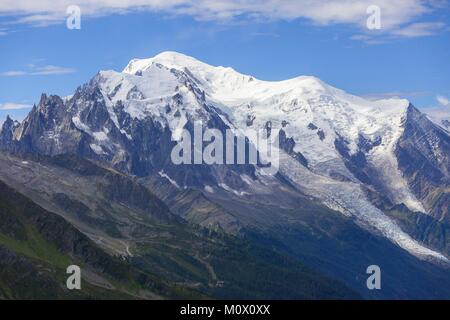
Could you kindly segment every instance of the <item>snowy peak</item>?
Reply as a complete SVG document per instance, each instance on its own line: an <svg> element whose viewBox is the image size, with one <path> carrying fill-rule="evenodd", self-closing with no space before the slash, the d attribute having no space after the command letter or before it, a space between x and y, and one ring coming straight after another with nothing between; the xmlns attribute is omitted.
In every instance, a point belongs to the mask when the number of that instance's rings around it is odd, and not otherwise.
<svg viewBox="0 0 450 320"><path fill-rule="evenodd" d="M366 108L378 108L387 106L388 110L379 110L390 113L398 111L404 112L410 102L404 99L389 99L373 101L363 99L333 87L313 76L303 76L281 81L266 81L257 79L253 76L242 74L229 67L213 66L202 62L194 58L177 52L167 51L159 54L152 58L131 60L122 72L126 74L143 76L156 65L160 65L183 72L204 89L211 102L224 102L235 105L244 102L261 101L276 97L301 98L305 100L309 98L316 98L322 96L330 96L350 105L357 105L359 109Z"/></svg>
<svg viewBox="0 0 450 320"><path fill-rule="evenodd" d="M170 51L166 51L159 54L154 57L150 58L140 59L134 59L130 61L123 71L123 73L134 74L138 72L142 72L148 69L153 64L160 64L165 66L169 68L180 69L192 67L201 67L205 68L212 67L199 61L192 57L179 53Z"/></svg>
<svg viewBox="0 0 450 320"><path fill-rule="evenodd" d="M268 123L275 128L283 128L288 139L292 139L296 143L292 150L304 155L311 169L318 168L323 169L324 164L334 163L334 171L338 170L340 174L352 178L345 168L341 153L336 147L336 140L344 140L350 156L357 154L361 143L380 143L372 151L374 158L381 162L387 156L393 154L393 148L402 131L401 125L410 102L404 99L367 100L347 93L331 86L313 76L302 76L282 81L265 81L237 72L231 68L211 66L187 55L168 51L147 59L132 59L122 73L107 71L101 73L101 88L112 105L120 101L124 103L124 109L132 118L143 119L148 116L161 119L161 123L177 123L170 128L182 126L186 118L194 118L207 113L203 110L205 106L213 106L221 110L234 125L239 128L251 127L257 130L264 128ZM174 96L183 98L183 110L176 111L182 115L180 121L174 121L170 115L164 113Z"/></svg>

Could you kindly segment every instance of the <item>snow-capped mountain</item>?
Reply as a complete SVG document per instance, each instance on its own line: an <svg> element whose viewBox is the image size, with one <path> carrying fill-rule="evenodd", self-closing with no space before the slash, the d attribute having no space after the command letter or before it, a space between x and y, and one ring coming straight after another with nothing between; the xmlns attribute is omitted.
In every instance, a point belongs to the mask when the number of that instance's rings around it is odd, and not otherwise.
<svg viewBox="0 0 450 320"><path fill-rule="evenodd" d="M409 252L419 257L447 261L447 254L420 241L403 230L382 208L386 206L405 205L409 211L434 217L449 223L450 139L449 132L430 121L405 99L392 99L371 101L349 94L326 84L317 78L305 76L278 82L264 81L240 73L230 68L210 66L195 59L175 52L164 52L152 58L132 60L122 72L101 71L88 83L77 89L72 97L44 96L21 124L4 123L1 134L1 148L17 152L34 152L49 155L73 153L92 159L109 163L118 170L143 178L156 175L181 192L191 187L211 196L228 194L249 200L264 196L275 204L283 205L285 191L305 195L354 219L363 227L382 235ZM228 128L238 132L247 128L279 131L280 147L280 165L279 174L269 177L261 175L256 165L174 165L169 158L180 128L192 131L195 121L202 121L205 126L218 129L223 132ZM374 195L383 199L381 204L374 201Z"/></svg>

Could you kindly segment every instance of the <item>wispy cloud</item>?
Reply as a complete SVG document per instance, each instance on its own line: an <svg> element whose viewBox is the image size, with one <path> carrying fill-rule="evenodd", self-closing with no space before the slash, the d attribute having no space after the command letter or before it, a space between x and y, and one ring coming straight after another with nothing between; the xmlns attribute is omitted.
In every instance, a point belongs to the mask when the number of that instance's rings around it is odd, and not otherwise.
<svg viewBox="0 0 450 320"><path fill-rule="evenodd" d="M450 100L446 97L441 95L437 95L436 99L438 103L438 106L434 106L422 109L423 112L427 114L430 119L439 125L442 126L448 130L450 130Z"/></svg>
<svg viewBox="0 0 450 320"><path fill-rule="evenodd" d="M9 77L20 76L25 75L28 73L24 71L8 71L0 73L0 76Z"/></svg>
<svg viewBox="0 0 450 320"><path fill-rule="evenodd" d="M428 117L431 120L440 126L441 126L447 130L450 130L450 106L449 104L446 106L442 106L423 109L422 110Z"/></svg>
<svg viewBox="0 0 450 320"><path fill-rule="evenodd" d="M439 95L436 98L437 101L440 105L446 107L444 106L450 107L450 100L447 98L443 96Z"/></svg>
<svg viewBox="0 0 450 320"><path fill-rule="evenodd" d="M444 22L423 22L421 23L413 23L404 27L398 29L393 31L392 34L396 36L406 37L410 38L413 37L417 37L430 36L444 30L446 26Z"/></svg>
<svg viewBox="0 0 450 320"><path fill-rule="evenodd" d="M17 103L8 102L6 103L0 104L0 110L15 110L28 109L32 107L32 106L27 104L23 104Z"/></svg>
<svg viewBox="0 0 450 320"><path fill-rule="evenodd" d="M43 67L36 68L36 71L30 73L33 75L50 75L67 74L76 72L76 70L72 68L51 65L47 65Z"/></svg>
<svg viewBox="0 0 450 320"><path fill-rule="evenodd" d="M369 100L392 99L390 98L400 98L402 99L408 97L415 97L422 96L427 94L427 92L423 91L403 91L405 92L400 91L396 91L396 92L373 93L368 93L361 96Z"/></svg>
<svg viewBox="0 0 450 320"><path fill-rule="evenodd" d="M28 70L15 70L0 72L0 76L5 77L29 76L34 76L55 75L68 74L76 72L76 69L58 66L52 65L48 65L40 67L37 67L32 64L28 64Z"/></svg>
<svg viewBox="0 0 450 320"><path fill-rule="evenodd" d="M250 34L250 36L259 37L265 37L278 38L281 36L277 33L273 32L254 32Z"/></svg>
<svg viewBox="0 0 450 320"><path fill-rule="evenodd" d="M274 20L285 20L304 19L316 25L325 26L335 24L348 24L358 26L361 30L366 29L366 22L368 17L367 8L373 4L381 8L382 34L394 34L398 37L426 36L438 32L441 28L441 21L418 22L417 19L423 19L424 16L448 5L446 1L440 0L289 0L147 0L130 0L126 1L110 0L93 1L89 0L79 0L75 3L81 8L82 17L93 17L111 14L145 10L155 12L161 12L171 15L189 15L199 20L220 21L227 21L240 18ZM42 26L64 20L66 16L66 8L73 4L73 0L39 0L0 1L0 14L15 17L17 23L25 23Z"/></svg>

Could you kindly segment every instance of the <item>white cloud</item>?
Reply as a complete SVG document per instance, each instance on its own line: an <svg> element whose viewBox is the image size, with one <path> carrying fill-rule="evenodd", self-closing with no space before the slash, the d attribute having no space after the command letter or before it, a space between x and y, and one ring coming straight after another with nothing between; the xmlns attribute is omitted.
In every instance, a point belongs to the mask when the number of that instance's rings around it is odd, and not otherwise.
<svg viewBox="0 0 450 320"><path fill-rule="evenodd" d="M445 107L441 106L442 107L430 108L422 109L421 111L425 113L428 117L432 121L440 126L441 126L447 130L450 130L450 110L449 106Z"/></svg>
<svg viewBox="0 0 450 320"><path fill-rule="evenodd" d="M35 71L34 71L29 74L34 75L48 75L65 74L74 73L76 70L72 68L63 67L51 65L47 65L47 66L36 68Z"/></svg>
<svg viewBox="0 0 450 320"><path fill-rule="evenodd" d="M422 24L414 23L416 19L447 4L441 0L299 0L130 0L126 1L120 0L79 0L75 3L81 8L82 17L94 17L118 12L122 13L130 11L144 10L176 15L180 14L193 16L197 19L219 21L230 20L242 16L252 19L281 20L305 19L317 25L327 25L341 23L355 25L364 30L368 16L366 10L371 5L378 5L381 9L382 32L396 31L397 35L410 37L416 34L426 35L433 31L437 31L433 22ZM0 15L18 15L17 23L30 23L36 25L44 25L62 21L66 16L66 8L73 4L73 0L1 0L0 5Z"/></svg>
<svg viewBox="0 0 450 320"><path fill-rule="evenodd" d="M16 70L1 72L0 76L7 77L25 76L32 75L30 76L41 75L56 75L67 74L76 72L76 70L72 68L63 67L51 65L47 65L42 67L36 67L32 64L28 64L29 70L23 71L25 70Z"/></svg>
<svg viewBox="0 0 450 320"><path fill-rule="evenodd" d="M364 94L361 96L369 100L392 99L393 98L399 99L402 99L421 96L425 95L427 93L424 91L395 91L397 92L392 92L372 93Z"/></svg>
<svg viewBox="0 0 450 320"><path fill-rule="evenodd" d="M408 37L416 37L429 36L437 33L445 28L445 23L439 22L423 22L421 23L413 23L402 28L393 31L392 34L397 36Z"/></svg>
<svg viewBox="0 0 450 320"><path fill-rule="evenodd" d="M8 103L0 104L0 110L14 110L27 109L32 107L31 105L25 104L21 104L17 103L7 102Z"/></svg>
<svg viewBox="0 0 450 320"><path fill-rule="evenodd" d="M25 75L28 73L24 71L8 71L0 73L0 76L9 77L20 76Z"/></svg>
<svg viewBox="0 0 450 320"><path fill-rule="evenodd" d="M450 102L449 99L443 96L437 96L436 98L438 102L441 106L450 106Z"/></svg>

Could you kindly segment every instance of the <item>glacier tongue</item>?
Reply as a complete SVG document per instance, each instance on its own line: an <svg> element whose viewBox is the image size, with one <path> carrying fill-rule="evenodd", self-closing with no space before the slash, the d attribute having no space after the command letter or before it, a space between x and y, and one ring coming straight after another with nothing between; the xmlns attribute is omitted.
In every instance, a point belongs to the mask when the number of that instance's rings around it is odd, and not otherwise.
<svg viewBox="0 0 450 320"><path fill-rule="evenodd" d="M448 262L447 258L441 254L425 247L413 239L399 228L394 222L381 211L374 206L366 197L359 184L351 182L345 182L337 181L327 177L312 173L284 152L281 152L280 159L280 171L300 187L301 190L310 195L313 195L319 199L326 205L331 208L353 217L362 224L373 228L398 245L412 254L421 258L434 258Z"/></svg>

